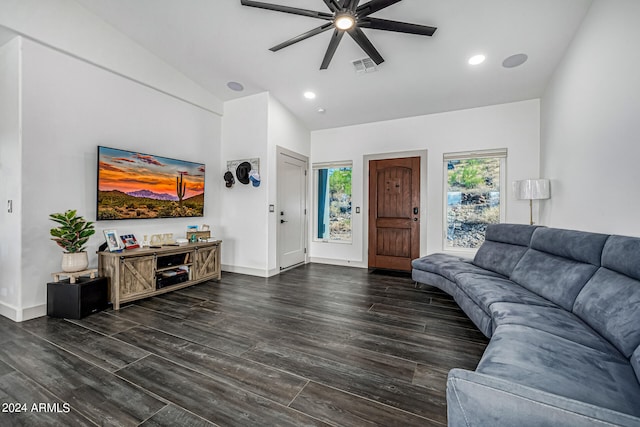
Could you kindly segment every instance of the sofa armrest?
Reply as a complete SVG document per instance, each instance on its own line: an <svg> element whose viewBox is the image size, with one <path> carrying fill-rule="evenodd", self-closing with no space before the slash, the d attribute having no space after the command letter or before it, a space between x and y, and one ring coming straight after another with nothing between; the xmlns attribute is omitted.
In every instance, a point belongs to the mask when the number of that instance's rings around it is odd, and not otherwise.
<svg viewBox="0 0 640 427"><path fill-rule="evenodd" d="M448 425L456 427L489 426L495 427L528 426L573 426L577 427L592 426L640 426L640 418L585 403L525 386L495 377L462 369L453 369L448 373L447 388Z"/></svg>

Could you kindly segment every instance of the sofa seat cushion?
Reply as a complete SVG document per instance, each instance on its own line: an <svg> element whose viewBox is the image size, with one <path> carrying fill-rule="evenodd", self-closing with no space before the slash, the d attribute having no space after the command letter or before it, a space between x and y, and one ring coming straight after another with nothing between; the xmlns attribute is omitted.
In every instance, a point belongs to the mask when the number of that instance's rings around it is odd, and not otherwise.
<svg viewBox="0 0 640 427"><path fill-rule="evenodd" d="M519 325L531 327L600 351L617 353L617 349L577 316L561 308L505 302L499 302L491 305L491 315L493 322L493 330L502 325Z"/></svg>
<svg viewBox="0 0 640 427"><path fill-rule="evenodd" d="M619 353L609 353L587 347L544 331L521 325L502 325L497 328L476 370L477 372L502 378L522 385L635 416L640 416L640 386L629 361Z"/></svg>
<svg viewBox="0 0 640 427"><path fill-rule="evenodd" d="M423 285L433 286L451 295L457 290L457 285L453 282L438 274L433 273L426 271L413 268L412 271L412 279L418 283L425 284Z"/></svg>
<svg viewBox="0 0 640 427"><path fill-rule="evenodd" d="M479 306L489 315L491 314L490 306L494 303L499 302L516 302L534 305L547 306L555 307L555 304L537 295L506 278L492 277L471 273L462 273L457 276L457 283L459 288L464 292Z"/></svg>
<svg viewBox="0 0 640 427"><path fill-rule="evenodd" d="M434 274L438 274L446 278L451 281L455 281L456 276L461 273L473 273L498 277L502 277L498 274L473 265L470 260L447 254L439 253L435 253L412 261L412 268L429 272Z"/></svg>
<svg viewBox="0 0 640 427"><path fill-rule="evenodd" d="M493 329L490 315L488 314L461 289L458 287L453 295L454 299L469 318L484 335L489 338L491 337ZM429 327L427 323L427 331Z"/></svg>

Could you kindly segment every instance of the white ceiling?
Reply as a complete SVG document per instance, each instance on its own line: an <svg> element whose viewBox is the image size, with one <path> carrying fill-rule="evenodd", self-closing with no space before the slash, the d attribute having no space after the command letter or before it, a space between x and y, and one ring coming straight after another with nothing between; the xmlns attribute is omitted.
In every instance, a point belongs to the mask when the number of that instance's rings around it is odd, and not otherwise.
<svg viewBox="0 0 640 427"><path fill-rule="evenodd" d="M404 0L371 16L439 27L434 36L428 37L377 30L363 30L385 59L377 72L360 75L355 73L351 61L366 56L350 37L344 37L328 70L318 70L333 31L328 31L274 53L268 48L327 22L312 18L242 6L238 0L75 0L223 100L228 100L261 92L268 91L313 130L441 112L536 98L540 96L591 3L586 0ZM261 0L268 2L328 12L323 0ZM507 56L524 52L530 58L524 65L509 70L500 65ZM481 66L470 67L466 60L475 53L484 53L488 59ZM242 92L232 92L225 84L230 81L240 82L246 89ZM316 92L318 97L310 102L301 96L307 89ZM327 110L323 115L316 111L321 107Z"/></svg>
<svg viewBox="0 0 640 427"><path fill-rule="evenodd" d="M16 35L16 34L0 26L0 46L4 45L7 42L17 36Z"/></svg>

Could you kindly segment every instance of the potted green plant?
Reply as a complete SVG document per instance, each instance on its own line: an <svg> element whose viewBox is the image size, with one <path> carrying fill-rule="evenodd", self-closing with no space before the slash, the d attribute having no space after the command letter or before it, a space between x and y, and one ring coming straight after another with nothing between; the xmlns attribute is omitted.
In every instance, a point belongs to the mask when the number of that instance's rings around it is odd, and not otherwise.
<svg viewBox="0 0 640 427"><path fill-rule="evenodd" d="M85 270L88 265L88 259L87 252L85 251L88 240L95 232L93 222L85 220L82 216L78 216L76 210L68 210L63 213L54 213L49 215L50 219L60 225L50 230L52 240L65 250L62 260L62 270L65 272L75 272Z"/></svg>

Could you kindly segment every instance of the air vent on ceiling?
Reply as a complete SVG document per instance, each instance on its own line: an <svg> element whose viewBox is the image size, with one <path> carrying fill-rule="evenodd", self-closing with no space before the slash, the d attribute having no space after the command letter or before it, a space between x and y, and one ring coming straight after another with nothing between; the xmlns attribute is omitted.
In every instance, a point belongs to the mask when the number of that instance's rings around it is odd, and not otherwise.
<svg viewBox="0 0 640 427"><path fill-rule="evenodd" d="M367 73L374 72L378 70L378 68L374 61L368 57L352 61L356 74L362 74Z"/></svg>

